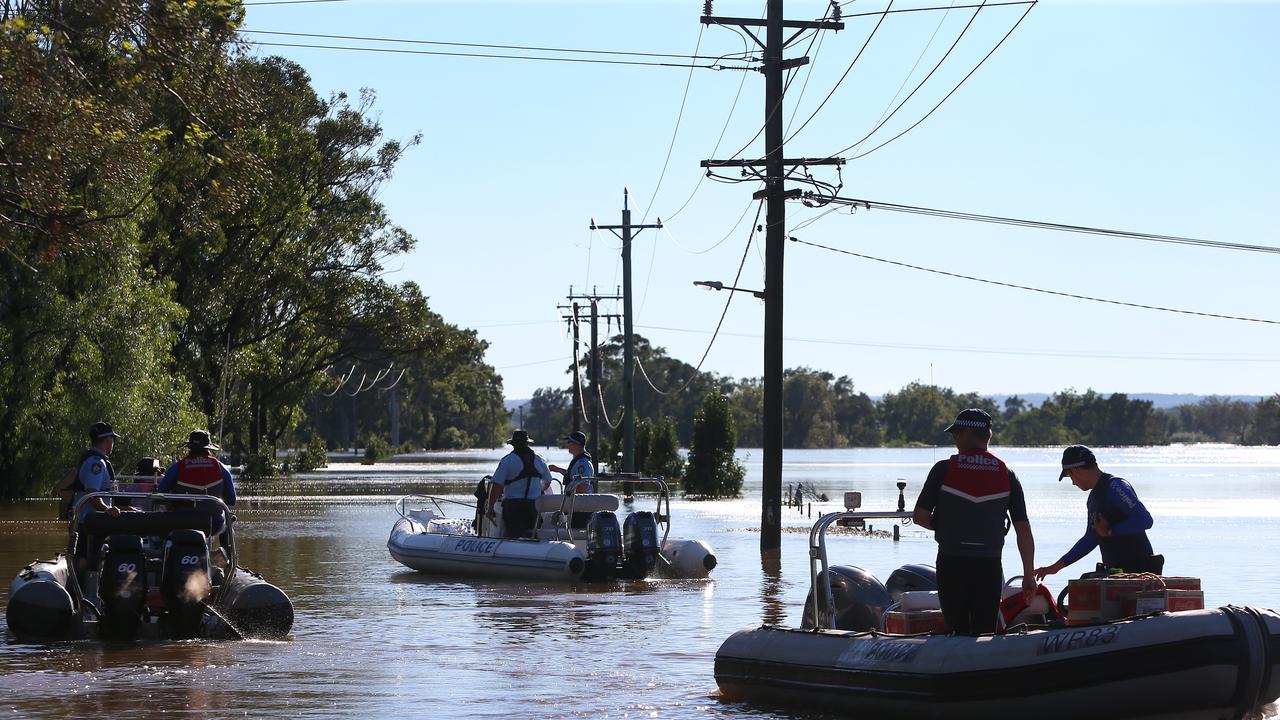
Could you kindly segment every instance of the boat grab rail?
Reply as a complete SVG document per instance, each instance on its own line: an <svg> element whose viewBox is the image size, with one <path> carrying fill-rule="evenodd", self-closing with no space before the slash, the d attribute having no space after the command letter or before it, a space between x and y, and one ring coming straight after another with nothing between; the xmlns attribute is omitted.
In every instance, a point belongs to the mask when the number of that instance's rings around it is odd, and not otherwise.
<svg viewBox="0 0 1280 720"><path fill-rule="evenodd" d="M233 527L236 517L229 507L220 497L190 493L96 491L85 494L74 503L69 514L73 520L68 523L69 540L67 565L70 584L74 587L78 607L83 607L84 601L77 575L76 560L77 529L80 523L80 509L87 503L96 498L144 499L152 501L165 501L212 504L223 514L227 542L223 544L223 550L227 557L227 567L224 578L212 602L217 602L230 586L238 567L237 553Z"/></svg>
<svg viewBox="0 0 1280 720"><path fill-rule="evenodd" d="M476 506L465 502L448 498L430 495L418 494L411 494L402 497L396 501L395 508L400 517L409 520L413 519L407 514L410 510L406 509L409 502L413 500L422 500L434 505L436 509L440 511L442 517L447 517L447 515L439 503L448 503L455 504L475 510Z"/></svg>
<svg viewBox="0 0 1280 720"><path fill-rule="evenodd" d="M814 628L835 629L834 596L831 585L826 544L826 533L830 526L840 520L896 519L907 520L912 518L913 513L905 510L904 493L905 483L899 483L898 511L845 511L829 513L821 516L811 529L809 536L809 550L811 585L811 592L814 598Z"/></svg>

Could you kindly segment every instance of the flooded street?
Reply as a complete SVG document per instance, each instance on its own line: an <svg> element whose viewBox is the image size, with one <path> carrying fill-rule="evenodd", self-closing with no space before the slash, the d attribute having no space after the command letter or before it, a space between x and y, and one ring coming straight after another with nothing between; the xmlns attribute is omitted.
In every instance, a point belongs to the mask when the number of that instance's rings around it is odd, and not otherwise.
<svg viewBox="0 0 1280 720"><path fill-rule="evenodd" d="M774 717L774 712L718 701L712 669L715 650L733 630L765 621L798 624L808 581L804 531L812 522L796 510L786 510L781 568L763 568L759 554L759 453L744 454L749 469L747 498L716 502L673 502L673 537L704 539L720 560L710 579L567 586L439 579L408 570L391 559L384 544L395 517L393 501L405 492L435 492L468 501L474 481L491 470L499 452L461 454L429 465L341 466L273 490L270 498L247 486L237 511L240 561L289 593L297 611L291 639L283 642L73 643L38 645L16 643L7 633L0 650L0 710L13 717L83 718L204 717L373 717L379 715L483 717ZM1203 576L1207 606L1231 603L1275 606L1280 576L1277 480L1280 476L1280 451L1274 448L1198 450L1154 448L1099 452L1104 467L1129 477L1156 517L1152 542L1169 560L1168 572ZM906 477L908 508L935 456L930 450L788 451L785 480L812 483L838 501L845 489L862 489L867 509L896 506L895 478ZM1055 450L995 450L1007 458L1025 483L1040 559L1053 560L1067 548L1083 528L1084 494L1054 481ZM50 557L65 545L65 526L53 520L53 501L34 501L0 507L0 569L6 574L0 602L6 599L8 581L27 561ZM832 539L832 562L865 566L882 579L902 563L932 561L935 545L927 534L908 526L902 540L843 537ZM652 499L641 497L633 509L652 509ZM1079 572L1090 569L1096 555L1081 562ZM1017 567L1010 550L1005 570ZM812 510L836 510L835 502ZM1050 586L1061 589L1066 573Z"/></svg>

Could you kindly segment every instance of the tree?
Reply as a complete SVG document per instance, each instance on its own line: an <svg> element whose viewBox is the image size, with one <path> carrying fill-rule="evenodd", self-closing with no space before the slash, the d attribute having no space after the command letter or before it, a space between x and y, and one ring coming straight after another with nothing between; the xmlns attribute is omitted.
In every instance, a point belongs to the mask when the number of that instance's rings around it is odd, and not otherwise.
<svg viewBox="0 0 1280 720"><path fill-rule="evenodd" d="M943 431L954 418L958 411L951 390L912 382L897 393L885 394L880 403L880 413L886 441L896 444L922 443L932 445L946 445L949 439Z"/></svg>
<svg viewBox="0 0 1280 720"><path fill-rule="evenodd" d="M681 482L685 471L685 462L679 454L679 444L676 432L676 424L672 418L666 417L653 424L648 438L647 461L645 471L650 474L661 476L672 484Z"/></svg>
<svg viewBox="0 0 1280 720"><path fill-rule="evenodd" d="M705 395L701 406L694 418L693 437L690 448L684 491L684 495L708 498L739 497L745 478L745 468L733 457L736 446L736 431L727 395L712 390Z"/></svg>

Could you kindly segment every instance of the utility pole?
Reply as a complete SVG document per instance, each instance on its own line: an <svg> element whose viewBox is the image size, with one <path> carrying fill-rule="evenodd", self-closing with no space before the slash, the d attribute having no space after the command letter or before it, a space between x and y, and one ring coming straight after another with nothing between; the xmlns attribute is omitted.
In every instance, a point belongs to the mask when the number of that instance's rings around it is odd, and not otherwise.
<svg viewBox="0 0 1280 720"><path fill-rule="evenodd" d="M590 407L590 429L587 452L592 456L593 470L599 470L599 432L600 400L603 396L599 383L601 371L598 337L598 323L601 317L612 319L621 319L617 314L600 315L598 306L600 300L619 300L623 298L620 294L602 295L593 289L593 293L575 294L571 285L569 296L570 306L557 306L561 310L572 310L572 315L565 315L561 318L572 322L574 327L575 357L578 338L578 325L581 308L577 301L584 300L590 304L590 314L591 338L588 365L588 378L590 382L589 400L583 400L583 404ZM581 388L579 371L575 360L575 375L574 404L577 409ZM578 429L577 416L573 428Z"/></svg>
<svg viewBox="0 0 1280 720"><path fill-rule="evenodd" d="M635 472L635 437L634 386L634 348L632 298L633 294L631 278L631 247L633 236L632 231L662 228L660 217L656 224L632 225L629 207L629 193L624 187L624 207L622 213L622 225L598 226L592 218L590 230L608 230L622 240L624 314L624 413L623 417L624 431L624 449L623 472Z"/></svg>
<svg viewBox="0 0 1280 720"><path fill-rule="evenodd" d="M762 71L765 77L765 159L704 160L700 165L705 168L724 167L765 168L765 189L756 193L755 198L766 200L765 305L763 398L763 472L761 542L761 553L778 552L781 542L782 451L783 441L783 288L784 244L786 236L785 201L788 197L800 197L799 189L788 191L784 187L788 167L844 164L841 158L785 158L783 113L784 71L809 63L808 57L783 60L784 48L806 30L841 30L845 25L837 20L789 21L783 19L783 0L768 0L766 19L714 17L708 0L701 21L705 25L727 25L740 27L764 50ZM762 27L766 29L766 41L762 44L752 29ZM784 38L785 29L797 30L790 38Z"/></svg>

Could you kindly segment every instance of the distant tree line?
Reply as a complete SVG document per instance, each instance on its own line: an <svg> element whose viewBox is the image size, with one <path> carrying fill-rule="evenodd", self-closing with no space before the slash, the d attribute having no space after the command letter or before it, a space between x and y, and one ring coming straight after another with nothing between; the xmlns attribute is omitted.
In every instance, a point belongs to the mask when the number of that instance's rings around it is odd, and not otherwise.
<svg viewBox="0 0 1280 720"><path fill-rule="evenodd" d="M389 401L381 389L336 387L352 366L358 379L388 367L408 370L399 387L402 420L415 444L495 445L503 425L500 378L482 361L484 343L433 314L419 286L385 280L387 262L413 249L416 240L391 222L376 195L407 148L419 140L385 140L372 114L372 94L318 96L301 66L277 57L254 57L238 35L245 10L236 1L2 0L0 15L0 498L48 489L84 446L89 423L107 419L125 436L116 446L117 465L126 470L142 455L173 456L192 427L210 427L233 458L260 473L275 472L275 447L380 432L372 409Z"/></svg>
<svg viewBox="0 0 1280 720"><path fill-rule="evenodd" d="M1096 445L1156 445L1174 442L1222 442L1242 444L1280 444L1280 394L1252 403L1216 397L1171 409L1156 409L1150 401L1131 398L1122 393L1106 394L1068 389L1055 393L1037 407L1014 395L999 405L991 398L915 382L875 400L857 389L851 378L808 368L791 368L784 373L784 447L811 448L947 445L951 440L943 431L959 410L970 407L983 408L995 418L996 443L1007 445L1045 446L1081 443ZM723 393L728 399L740 447L761 447L763 385L760 378L735 379L698 371L637 336L636 355L645 372L636 374L637 418L672 423L680 446L689 446L693 419L708 391ZM524 407L524 425L542 437L553 438L571 424L573 387L539 389ZM621 414L622 374L622 336L613 336L603 348L602 393L610 425L617 424ZM587 410L589 414L591 395L583 389ZM672 392L687 383L688 391Z"/></svg>

